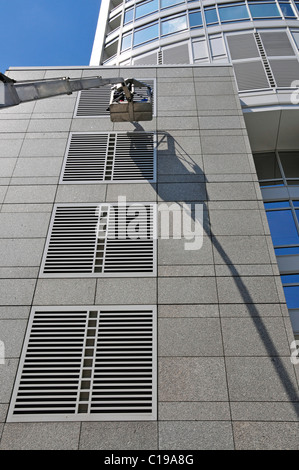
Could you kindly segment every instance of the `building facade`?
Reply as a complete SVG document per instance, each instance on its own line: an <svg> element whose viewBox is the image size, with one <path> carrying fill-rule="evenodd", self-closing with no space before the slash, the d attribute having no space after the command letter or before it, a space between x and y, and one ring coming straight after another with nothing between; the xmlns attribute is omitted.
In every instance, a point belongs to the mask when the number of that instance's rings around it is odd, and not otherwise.
<svg viewBox="0 0 299 470"><path fill-rule="evenodd" d="M298 449L298 366L292 345L298 331L298 185L297 105L293 101L298 60L297 40L298 14L296 3L282 2L172 2L152 0L148 2L103 2L90 67L9 69L8 75L18 80L71 76L135 77L153 88L153 120L135 123L112 123L108 111L110 87L18 106L0 112L1 154L1 334L5 355L1 366L1 449L101 449L105 450Z"/></svg>

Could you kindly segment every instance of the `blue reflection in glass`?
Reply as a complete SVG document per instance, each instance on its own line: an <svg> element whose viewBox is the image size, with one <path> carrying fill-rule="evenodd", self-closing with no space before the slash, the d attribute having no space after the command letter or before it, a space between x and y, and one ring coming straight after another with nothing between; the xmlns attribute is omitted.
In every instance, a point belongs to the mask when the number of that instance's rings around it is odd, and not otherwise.
<svg viewBox="0 0 299 470"><path fill-rule="evenodd" d="M137 5L136 8L135 15L135 19L137 19L141 17L152 13L158 10L158 0L150 0L152 1L142 3Z"/></svg>
<svg viewBox="0 0 299 470"><path fill-rule="evenodd" d="M189 18L190 28L201 27L202 25L202 15L200 11L196 11L198 12L189 12Z"/></svg>
<svg viewBox="0 0 299 470"><path fill-rule="evenodd" d="M232 21L242 19L249 19L249 16L248 11L245 5L238 5L234 6L230 5L229 7L221 7L219 4L218 8L219 12L220 20L224 22Z"/></svg>
<svg viewBox="0 0 299 470"><path fill-rule="evenodd" d="M181 3L184 3L184 0L161 0L161 8L165 8L174 6Z"/></svg>
<svg viewBox="0 0 299 470"><path fill-rule="evenodd" d="M284 208L290 207L290 205L289 201L276 201L274 202L268 202L264 203L265 208L267 209Z"/></svg>
<svg viewBox="0 0 299 470"><path fill-rule="evenodd" d="M181 31L187 28L187 19L186 15L170 19L161 23L161 33L162 35L166 35Z"/></svg>
<svg viewBox="0 0 299 470"><path fill-rule="evenodd" d="M155 23L134 32L134 36L133 45L135 46L155 39L159 36L159 32L158 23Z"/></svg>
<svg viewBox="0 0 299 470"><path fill-rule="evenodd" d="M284 274L286 275L281 275L281 279L283 284L299 284L299 274Z"/></svg>
<svg viewBox="0 0 299 470"><path fill-rule="evenodd" d="M265 4L259 3L255 3L257 4L249 4L249 7L253 18L258 18L277 17L281 17L277 5L274 3L269 3Z"/></svg>
<svg viewBox="0 0 299 470"><path fill-rule="evenodd" d="M283 15L286 17L296 18L296 16L291 5L289 3L285 3L279 2L279 4L281 8Z"/></svg>
<svg viewBox="0 0 299 470"><path fill-rule="evenodd" d="M125 50L131 47L131 42L132 34L130 34L126 36L123 36L122 40L121 51Z"/></svg>
<svg viewBox="0 0 299 470"><path fill-rule="evenodd" d="M296 7L299 12L299 3L297 2L295 2Z"/></svg>
<svg viewBox="0 0 299 470"><path fill-rule="evenodd" d="M293 200L293 204L295 207L299 207L299 200Z"/></svg>
<svg viewBox="0 0 299 470"><path fill-rule="evenodd" d="M289 247L279 248L275 248L275 253L277 256L282 255L292 255L299 254L299 246L297 247Z"/></svg>
<svg viewBox="0 0 299 470"><path fill-rule="evenodd" d="M294 308L299 308L299 286L287 286L289 287L284 287L284 292L286 300L287 305L289 309Z"/></svg>
<svg viewBox="0 0 299 470"><path fill-rule="evenodd" d="M218 24L218 20L217 13L215 8L207 10L205 10L205 16L206 22L208 25L211 24Z"/></svg>
<svg viewBox="0 0 299 470"><path fill-rule="evenodd" d="M124 24L126 24L132 21L133 21L134 8L133 10L133 8L125 11L124 20Z"/></svg>
<svg viewBox="0 0 299 470"><path fill-rule="evenodd" d="M279 211L270 211L266 212L267 216L272 239L275 246L280 245L299 244L299 238L295 223L293 217L291 210L283 210Z"/></svg>

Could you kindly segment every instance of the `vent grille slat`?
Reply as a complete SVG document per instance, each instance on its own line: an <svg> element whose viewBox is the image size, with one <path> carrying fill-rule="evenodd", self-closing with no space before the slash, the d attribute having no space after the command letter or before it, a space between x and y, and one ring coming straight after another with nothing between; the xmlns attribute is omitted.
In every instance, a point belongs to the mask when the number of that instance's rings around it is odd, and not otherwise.
<svg viewBox="0 0 299 470"><path fill-rule="evenodd" d="M156 419L156 313L154 307L113 307L109 310L94 306L89 309L80 311L68 310L62 311L33 309L30 320L8 418L8 421L17 421L70 420L107 419L107 413L117 419L120 412L119 419ZM60 338L67 334L68 337L76 339L76 350L66 342L60 343ZM80 332L80 340L69 326L76 323ZM61 313L62 318L67 324L57 322ZM107 340L110 347L107 352ZM134 350L129 346L134 344Z"/></svg>

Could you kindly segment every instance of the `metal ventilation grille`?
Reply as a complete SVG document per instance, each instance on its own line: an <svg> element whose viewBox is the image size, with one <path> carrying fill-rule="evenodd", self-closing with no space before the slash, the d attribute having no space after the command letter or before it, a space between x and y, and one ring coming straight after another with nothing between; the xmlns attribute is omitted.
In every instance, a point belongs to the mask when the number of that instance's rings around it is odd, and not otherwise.
<svg viewBox="0 0 299 470"><path fill-rule="evenodd" d="M88 90L84 90L79 93L77 104L75 112L75 117L92 117L109 116L109 112L107 109L110 103L111 87L110 85L105 86ZM145 83L151 87L154 96L154 79L137 79ZM135 99L137 99L139 95L146 96L147 94L146 88L136 88L137 97L136 95Z"/></svg>
<svg viewBox="0 0 299 470"><path fill-rule="evenodd" d="M190 64L190 61L188 44L184 44L177 46L173 47L165 48L162 50L163 58L163 64Z"/></svg>
<svg viewBox="0 0 299 470"><path fill-rule="evenodd" d="M290 88L293 81L298 80L299 74L299 64L297 59L293 59L277 60L271 59L273 60L269 60L272 71L275 78L276 83L278 87L286 87Z"/></svg>
<svg viewBox="0 0 299 470"><path fill-rule="evenodd" d="M52 219L41 268L41 277L64 277L97 276L122 276L155 275L156 242L155 223L155 204L134 204L130 205L104 204L98 205L92 204L72 206L73 205L56 206Z"/></svg>
<svg viewBox="0 0 299 470"><path fill-rule="evenodd" d="M274 32L263 32L259 33L267 56L294 56L295 54L288 37L287 33L284 31Z"/></svg>
<svg viewBox="0 0 299 470"><path fill-rule="evenodd" d="M261 61L256 61L254 62L248 62L236 63L233 65L237 83L239 91L258 89L269 88L269 84L263 65Z"/></svg>
<svg viewBox="0 0 299 470"><path fill-rule="evenodd" d="M149 54L139 57L135 58L133 61L133 65L157 65L158 61L158 57L157 52Z"/></svg>
<svg viewBox="0 0 299 470"><path fill-rule="evenodd" d="M253 33L247 33L245 34L241 34L231 35L227 36L227 40L230 52L231 58L232 60L236 60L252 58L259 58L259 52Z"/></svg>
<svg viewBox="0 0 299 470"><path fill-rule="evenodd" d="M105 116L109 116L109 111L107 111L108 106L109 106L111 90L111 85L107 86L104 86L100 88L96 88L88 90L84 90L79 93L79 97L75 114L75 116L80 117Z"/></svg>
<svg viewBox="0 0 299 470"><path fill-rule="evenodd" d="M149 420L156 419L156 312L153 306L137 306L99 307L93 306L84 308L75 307L47 308L35 308L31 315L8 417L9 422L31 421L94 420Z"/></svg>
<svg viewBox="0 0 299 470"><path fill-rule="evenodd" d="M98 182L115 181L131 181L143 180L154 181L155 177L155 161L156 157L155 142L155 133L139 132L132 133L75 133L71 134L66 154L60 181L62 183L72 183L77 182L82 183L94 181Z"/></svg>

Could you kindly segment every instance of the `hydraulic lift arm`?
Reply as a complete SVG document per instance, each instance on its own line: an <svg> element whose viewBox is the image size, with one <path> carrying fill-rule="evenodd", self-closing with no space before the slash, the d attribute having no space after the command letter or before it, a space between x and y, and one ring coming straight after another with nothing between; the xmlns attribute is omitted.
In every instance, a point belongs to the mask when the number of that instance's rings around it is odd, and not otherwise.
<svg viewBox="0 0 299 470"><path fill-rule="evenodd" d="M149 86L134 79L124 79L120 77L114 78L90 77L86 77L79 79L73 79L65 77L60 78L26 81L18 82L0 73L0 109L18 105L18 104L61 95L68 95L78 91L101 87L107 85L115 85L112 88L110 104L109 108L112 121L120 121L148 120L152 119L151 90ZM148 90L148 97L140 100L134 100L135 88L141 88L145 86Z"/></svg>

